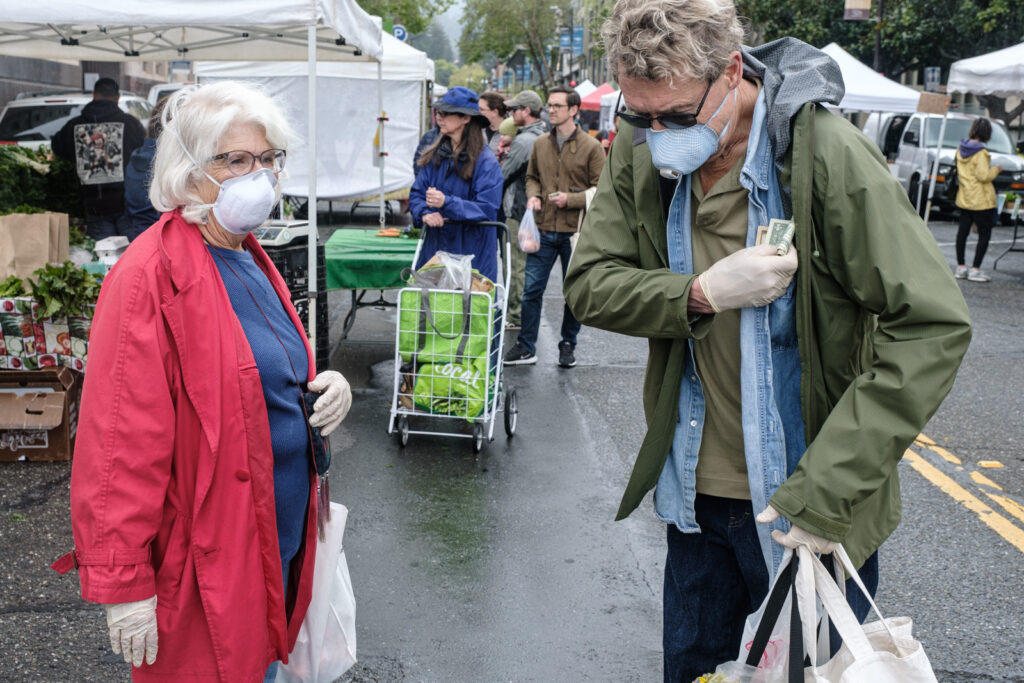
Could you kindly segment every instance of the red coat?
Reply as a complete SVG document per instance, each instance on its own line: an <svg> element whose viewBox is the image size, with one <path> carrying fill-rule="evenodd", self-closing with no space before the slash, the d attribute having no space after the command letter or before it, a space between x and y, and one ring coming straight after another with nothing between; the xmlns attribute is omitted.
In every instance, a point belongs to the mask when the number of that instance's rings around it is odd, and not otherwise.
<svg viewBox="0 0 1024 683"><path fill-rule="evenodd" d="M217 269L196 227L170 212L135 240L103 283L93 327L72 472L71 507L77 565L84 599L101 603L125 603L157 596L159 651L155 664L132 669L134 680L261 681L270 662L287 659L310 599L316 539L316 495L310 495L304 545L291 564L292 605L287 623L277 535L271 442L268 419L256 363ZM283 301L291 301L285 283L251 234L245 243ZM304 341L306 336L291 304L285 306ZM69 554L54 566L67 572L72 560ZM316 372L307 340L309 378Z"/></svg>

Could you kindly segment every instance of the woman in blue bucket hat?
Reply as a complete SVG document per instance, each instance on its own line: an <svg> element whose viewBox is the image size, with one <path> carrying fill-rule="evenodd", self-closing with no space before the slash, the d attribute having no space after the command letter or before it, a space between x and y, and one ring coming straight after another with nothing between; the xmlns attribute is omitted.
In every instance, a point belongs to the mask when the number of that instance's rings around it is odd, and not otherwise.
<svg viewBox="0 0 1024 683"><path fill-rule="evenodd" d="M484 131L487 121L479 112L477 92L457 85L432 104L440 133L436 140L424 150L417 163L421 169L410 192L410 212L423 224L423 246L415 267L419 268L438 251L473 256L472 266L488 279L497 280L497 250L495 228L472 225L476 221L495 221L504 184L501 169L493 153L486 145Z"/></svg>

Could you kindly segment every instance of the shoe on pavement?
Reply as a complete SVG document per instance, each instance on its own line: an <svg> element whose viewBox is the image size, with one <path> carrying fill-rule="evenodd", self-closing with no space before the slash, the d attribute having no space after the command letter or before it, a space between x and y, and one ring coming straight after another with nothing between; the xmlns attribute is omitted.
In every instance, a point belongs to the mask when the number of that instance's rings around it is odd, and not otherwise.
<svg viewBox="0 0 1024 683"><path fill-rule="evenodd" d="M967 276L967 280L974 282L990 282L991 278L981 271L982 270L972 268L969 272Z"/></svg>
<svg viewBox="0 0 1024 683"><path fill-rule="evenodd" d="M537 361L536 355L529 352L523 347L517 341L509 350L506 354L503 361L504 365L522 365L535 364Z"/></svg>
<svg viewBox="0 0 1024 683"><path fill-rule="evenodd" d="M576 360L573 351L575 350L570 342L560 342L558 346L559 350L559 359L558 363L560 367L567 368L573 368L576 364Z"/></svg>
<svg viewBox="0 0 1024 683"><path fill-rule="evenodd" d="M957 266L955 272L955 279L966 279L968 275L968 266Z"/></svg>

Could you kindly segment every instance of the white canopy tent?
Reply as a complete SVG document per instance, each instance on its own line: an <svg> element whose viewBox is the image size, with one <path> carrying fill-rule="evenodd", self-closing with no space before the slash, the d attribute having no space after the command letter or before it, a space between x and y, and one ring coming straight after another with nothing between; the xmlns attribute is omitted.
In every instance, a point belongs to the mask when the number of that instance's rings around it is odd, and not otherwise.
<svg viewBox="0 0 1024 683"><path fill-rule="evenodd" d="M993 52L955 62L951 65L946 92L957 92L1006 96L1024 96L1024 43Z"/></svg>
<svg viewBox="0 0 1024 683"><path fill-rule="evenodd" d="M243 2L211 2L207 0L7 0L0 4L0 55L54 59L118 61L155 61L188 59L307 60L307 73L316 74L318 60L341 61L378 61L382 57L381 20L364 12L353 0L247 0ZM317 176L316 149L316 88L307 88L308 148L315 152L309 156L309 210L308 273L310 311L316 311ZM316 315L310 315L308 322L312 348L316 348ZM382 96L378 86L378 105Z"/></svg>
<svg viewBox="0 0 1024 683"><path fill-rule="evenodd" d="M920 92L889 79L875 71L855 58L835 43L830 43L821 49L839 64L847 91L838 106L841 110L858 111L914 112L917 108Z"/></svg>
<svg viewBox="0 0 1024 683"><path fill-rule="evenodd" d="M318 164L317 192L320 198L353 199L409 188L413 180L413 155L421 134L427 82L434 79L434 64L426 54L384 33L381 72L384 84L383 107L388 119L384 150L387 160L382 183L377 181L379 156L374 140L377 130L378 106L370 91L376 88L378 72L376 63L336 62L320 64L317 72ZM305 62L197 62L193 68L199 83L228 79L254 81L284 104L289 120L296 132L297 141L289 150L289 176L282 184L287 195L306 197L309 184L306 139L307 125L303 97L307 87L307 66Z"/></svg>
<svg viewBox="0 0 1024 683"><path fill-rule="evenodd" d="M617 112L626 108L625 102L621 97L621 91L616 91L602 95L600 105L599 126L600 130L609 131L614 127L614 122Z"/></svg>
<svg viewBox="0 0 1024 683"><path fill-rule="evenodd" d="M581 83L575 86L574 90L578 93L581 99L594 92L597 88L588 78Z"/></svg>

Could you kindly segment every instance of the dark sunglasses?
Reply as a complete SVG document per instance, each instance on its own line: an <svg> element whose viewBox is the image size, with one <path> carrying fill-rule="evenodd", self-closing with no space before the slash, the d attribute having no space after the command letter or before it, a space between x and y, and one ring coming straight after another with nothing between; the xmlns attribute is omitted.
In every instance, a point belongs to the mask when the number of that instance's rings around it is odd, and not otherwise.
<svg viewBox="0 0 1024 683"><path fill-rule="evenodd" d="M656 121L668 129L683 129L697 125L697 119L713 82L709 81L695 112L691 113L678 113L666 114L654 117L622 111L618 113L621 118L636 128L650 129ZM619 98L621 99L621 90Z"/></svg>

